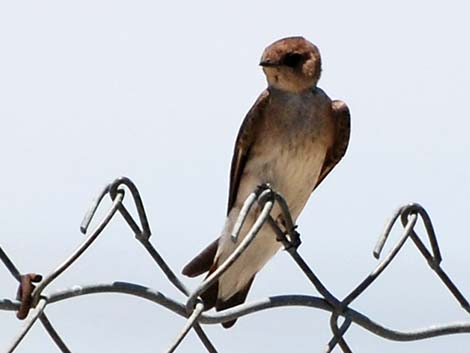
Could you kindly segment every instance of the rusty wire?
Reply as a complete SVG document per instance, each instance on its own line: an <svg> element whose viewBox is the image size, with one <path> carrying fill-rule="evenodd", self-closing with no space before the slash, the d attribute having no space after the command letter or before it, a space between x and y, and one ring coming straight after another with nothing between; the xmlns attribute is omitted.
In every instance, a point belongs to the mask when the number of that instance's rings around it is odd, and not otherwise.
<svg viewBox="0 0 470 353"><path fill-rule="evenodd" d="M181 282L150 242L151 232L141 197L134 183L126 177L121 177L105 187L93 202L82 223L81 230L88 238L61 264L53 271L42 279L38 274L22 274L0 246L0 258L11 274L19 283L17 300L7 299L0 300L0 310L16 311L19 319L25 319L25 325L5 351L13 352L38 319L61 351L65 353L71 352L44 312L49 305L78 296L99 293L122 293L142 298L162 306L187 319L185 325L171 343L166 352L174 352L190 330L194 329L207 351L218 352L203 330L201 325L221 323L261 311L283 306L298 306L314 308L330 312L330 326L332 337L323 352L331 352L337 345L344 353L353 352L345 340L345 334L353 323L378 336L395 341L412 341L459 333L470 333L470 322L445 325L405 332L387 328L350 307L351 303L371 285L390 264L406 242L410 238L428 264L464 309L470 313L469 303L441 266L442 257L430 217L421 205L411 204L399 208L387 224L372 254L378 259L392 230L400 219L403 229L401 237L366 278L362 281L343 299L336 298L323 284L299 253L300 237L293 222L286 200L267 185L261 185L248 197L230 235L235 241L248 215L256 204L259 208L258 217L247 234L234 251L219 268L204 280L195 290L191 291ZM276 237L322 297L299 295L274 296L260 301L247 303L216 313L204 312L204 305L199 296L231 266L255 238L259 230L266 221L273 230ZM150 288L126 282L78 286L46 294L45 288L66 270L88 249L119 211L137 238L173 285L188 297L184 304ZM111 196L112 204L103 218L93 230L89 232L89 226L105 195ZM133 218L123 202L126 191L126 187L129 191L138 215L138 222ZM430 250L415 231L415 226L420 218L423 222L430 245ZM281 227L269 214L276 203L280 207L283 223ZM340 318L344 318L342 324L337 323ZM32 284L39 281L37 288Z"/></svg>

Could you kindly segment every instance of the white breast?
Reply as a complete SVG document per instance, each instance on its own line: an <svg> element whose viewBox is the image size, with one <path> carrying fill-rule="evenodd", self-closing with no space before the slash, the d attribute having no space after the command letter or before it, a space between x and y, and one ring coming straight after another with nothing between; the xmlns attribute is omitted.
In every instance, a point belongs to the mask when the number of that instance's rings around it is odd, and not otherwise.
<svg viewBox="0 0 470 353"><path fill-rule="evenodd" d="M295 219L303 208L316 184L322 168L327 150L321 142L317 143L313 142L310 144L306 144L301 148L292 148L279 144L273 144L262 158L253 158L247 167L248 171L256 177L248 181L243 187L252 191L257 186L252 183L270 183L273 189L282 194L287 201Z"/></svg>

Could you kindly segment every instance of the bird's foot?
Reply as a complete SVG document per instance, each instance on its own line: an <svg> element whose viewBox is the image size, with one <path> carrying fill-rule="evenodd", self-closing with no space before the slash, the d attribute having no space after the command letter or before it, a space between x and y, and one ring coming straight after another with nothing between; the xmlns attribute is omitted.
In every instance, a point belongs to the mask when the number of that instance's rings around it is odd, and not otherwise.
<svg viewBox="0 0 470 353"><path fill-rule="evenodd" d="M258 185L256 190L256 194L259 195L264 191L267 190L272 190L270 183L263 183Z"/></svg>
<svg viewBox="0 0 470 353"><path fill-rule="evenodd" d="M283 230L282 235L278 233L276 236L276 240L282 242L284 245L286 250L292 248L296 249L301 245L300 233L297 232L297 225L294 225L292 229L288 230L287 223L280 214L276 220L277 226Z"/></svg>
<svg viewBox="0 0 470 353"><path fill-rule="evenodd" d="M288 241L289 245L284 248L287 250L291 248L297 249L301 244L300 233L295 229L297 229L297 225L295 225L293 229L289 232L286 232L286 237Z"/></svg>

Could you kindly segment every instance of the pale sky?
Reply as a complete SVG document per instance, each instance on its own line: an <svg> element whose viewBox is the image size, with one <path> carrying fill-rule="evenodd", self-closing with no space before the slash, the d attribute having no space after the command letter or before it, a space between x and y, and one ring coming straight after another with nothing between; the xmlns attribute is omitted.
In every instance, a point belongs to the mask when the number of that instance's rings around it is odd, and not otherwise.
<svg viewBox="0 0 470 353"><path fill-rule="evenodd" d="M322 53L323 71L319 84L331 98L344 100L351 109L352 133L348 154L313 195L298 221L303 243L299 250L328 288L341 299L377 265L371 251L385 223L398 206L413 201L424 205L433 219L444 260L443 266L461 290L470 296L470 281L468 275L470 242L467 227L470 180L467 96L470 84L469 6L463 1L384 1L298 1L218 2L85 1L77 2L48 1L0 2L0 145L2 164L0 195L0 244L23 272L49 273L85 239L78 231L82 216L101 187L122 174L130 177L141 191L153 233L152 241L177 273L188 260L219 235L225 218L229 168L234 141L241 121L266 84L258 63L263 49L275 39L300 34L316 44ZM163 352L184 324L184 319L165 309L132 297L102 294L74 299L49 306L46 311L72 352ZM394 330L409 330L470 319L409 242L388 270L352 307ZM205 329L219 352L321 352L331 336L327 313L305 308L281 308L244 317L229 331L216 324ZM46 290L46 294L81 283L128 281L151 287L179 300L184 299L168 282L121 220L116 219L86 254ZM470 335L457 335L409 343L388 342L354 325L345 336L354 352L462 352L470 345ZM257 277L247 301L283 294L317 294L285 252L279 252ZM53 352L58 351L40 325L35 327L16 352ZM22 325L11 312L0 312L0 350L4 350ZM17 284L0 265L0 298L14 298ZM202 345L192 331L177 352L204 352ZM194 289L200 278L183 281Z"/></svg>

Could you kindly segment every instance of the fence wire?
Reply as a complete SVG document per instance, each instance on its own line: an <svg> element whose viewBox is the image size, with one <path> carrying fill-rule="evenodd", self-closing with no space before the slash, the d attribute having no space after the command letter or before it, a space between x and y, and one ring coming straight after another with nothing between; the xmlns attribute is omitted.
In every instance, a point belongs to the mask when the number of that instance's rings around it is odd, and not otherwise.
<svg viewBox="0 0 470 353"><path fill-rule="evenodd" d="M425 209L418 204L411 204L399 208L388 223L375 248L373 254L378 260L393 228L401 221L403 231L399 239L368 276L343 299L338 299L325 287L297 250L301 242L285 199L267 185L259 186L246 200L234 227L232 238L236 240L247 216L254 206L259 208L259 216L245 237L234 251L219 268L204 280L195 290L191 291L183 284L149 241L151 232L140 194L136 186L129 178L121 177L105 187L93 202L82 223L81 230L87 237L78 249L46 277L33 273L22 274L0 246L0 258L13 277L19 282L17 299L0 299L0 310L17 311L17 318L26 320L24 325L5 352L13 352L38 319L57 346L64 353L72 352L63 340L46 315L46 306L75 297L97 293L122 293L142 298L162 306L187 319L184 326L169 345L167 352L174 352L190 330L194 329L202 343L208 352L218 352L200 325L221 323L272 308L288 306L299 306L310 307L330 312L330 328L332 336L323 352L327 353L338 347L345 353L352 352L345 338L345 334L353 323L378 336L395 341L413 341L460 333L470 333L470 322L443 325L410 331L400 331L385 327L350 306L380 275L393 260L408 239L412 241L430 267L464 309L470 313L469 303L441 266L442 258L431 220ZM276 296L254 302L247 303L216 313L204 312L204 305L199 296L227 270L247 248L265 222L272 228L276 237L321 296L291 295ZM136 237L173 285L188 298L184 304L153 289L136 284L125 282L76 286L49 294L45 292L46 287L72 265L93 243L117 213L123 217ZM100 204L106 195L110 196L112 204L103 218L93 230L88 229ZM269 214L275 204L279 205L286 231L282 230ZM131 196L139 217L132 217L123 201L127 191ZM420 218L423 222L430 247L425 244L414 228ZM340 317L344 321L339 324Z"/></svg>

